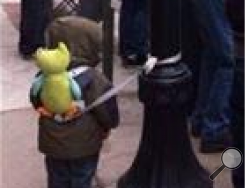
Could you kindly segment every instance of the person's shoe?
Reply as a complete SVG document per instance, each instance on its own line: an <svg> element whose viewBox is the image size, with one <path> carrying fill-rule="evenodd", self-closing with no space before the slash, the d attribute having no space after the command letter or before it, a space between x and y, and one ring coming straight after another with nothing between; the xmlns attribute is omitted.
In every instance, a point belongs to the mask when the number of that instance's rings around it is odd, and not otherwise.
<svg viewBox="0 0 250 188"><path fill-rule="evenodd" d="M144 65L148 59L147 55L137 55L137 59L136 60L139 65Z"/></svg>
<svg viewBox="0 0 250 188"><path fill-rule="evenodd" d="M144 64L147 60L147 56L145 55L139 55L134 54L127 56L123 56L122 59L122 64L125 68L134 67L140 66L144 65Z"/></svg>
<svg viewBox="0 0 250 188"><path fill-rule="evenodd" d="M223 133L219 134L215 138L211 139L207 139L201 138L200 152L203 153L219 153L223 152L226 148L231 147L232 147L232 137L229 131L224 131Z"/></svg>
<svg viewBox="0 0 250 188"><path fill-rule="evenodd" d="M196 126L198 125L194 126L196 125L191 125L191 134L194 138L198 138L201 137L201 126Z"/></svg>
<svg viewBox="0 0 250 188"><path fill-rule="evenodd" d="M24 60L30 60L34 57L33 56L32 54L26 54L20 53L21 58Z"/></svg>
<svg viewBox="0 0 250 188"><path fill-rule="evenodd" d="M19 53L20 57L24 60L29 60L33 59L33 53L34 55L35 51L28 51L20 50L19 48Z"/></svg>
<svg viewBox="0 0 250 188"><path fill-rule="evenodd" d="M190 133L192 137L193 136L195 138L199 138L201 137L202 125L199 119L198 121L197 118L196 118L192 116L190 118L189 116L188 122L190 126L189 125L190 129Z"/></svg>
<svg viewBox="0 0 250 188"><path fill-rule="evenodd" d="M24 60L29 60L33 59L33 56L38 48L38 47L26 45L24 45L20 43L19 44L18 50L20 57Z"/></svg>

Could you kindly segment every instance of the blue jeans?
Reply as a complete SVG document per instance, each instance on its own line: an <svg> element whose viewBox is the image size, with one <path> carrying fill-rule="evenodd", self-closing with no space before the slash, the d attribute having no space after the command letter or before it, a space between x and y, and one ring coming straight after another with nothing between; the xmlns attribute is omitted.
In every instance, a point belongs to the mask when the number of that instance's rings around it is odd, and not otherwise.
<svg viewBox="0 0 250 188"><path fill-rule="evenodd" d="M147 54L149 49L148 44L148 7L147 0L123 0L122 2L120 14L119 41L119 49L120 55L125 57L134 54L138 55L142 55L142 56Z"/></svg>
<svg viewBox="0 0 250 188"><path fill-rule="evenodd" d="M76 159L68 160L56 159L52 157L46 156L45 161L47 171L48 175L48 188L91 188L91 182L97 168L98 159L98 155L94 155L96 156L91 156L89 157Z"/></svg>
<svg viewBox="0 0 250 188"><path fill-rule="evenodd" d="M199 23L199 32L201 32L201 36L204 43L202 52L198 96L195 109L191 119L192 126L199 126L202 134L202 138L207 139L215 139L217 135L222 133L229 128L230 111L229 104L229 99L231 92L234 66L233 51L233 40L230 26L225 14L224 4L224 0L192 0L195 13Z"/></svg>

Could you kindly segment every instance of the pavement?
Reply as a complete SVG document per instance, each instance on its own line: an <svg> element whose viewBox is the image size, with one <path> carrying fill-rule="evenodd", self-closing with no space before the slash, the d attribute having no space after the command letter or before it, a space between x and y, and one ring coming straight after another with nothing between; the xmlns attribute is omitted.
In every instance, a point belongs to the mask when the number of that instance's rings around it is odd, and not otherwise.
<svg viewBox="0 0 250 188"><path fill-rule="evenodd" d="M0 67L1 82L0 87L1 100L0 107L0 134L1 142L0 146L1 152L0 160L1 164L1 175L2 179L0 186L2 188L46 188L46 175L43 164L43 156L37 150L37 115L31 107L27 97L31 81L37 70L32 61L25 61L20 58L17 50L18 36L18 28L12 20L11 16L6 9L5 3L18 3L20 0L3 0L0 6L0 23L1 37L0 52L1 56ZM118 98L119 106L121 114L121 122L119 128L113 131L109 139L104 144L99 165L97 174L94 181L95 187L110 188L115 188L116 183L119 178L130 166L136 154L140 139L141 133L143 114L143 105L138 101L137 94L137 82L135 79L131 84L127 86L119 93ZM191 139L194 151L201 164L207 169L212 172L221 165L220 154L207 155L203 155L198 152L199 140ZM115 53L114 80L114 84L117 85L133 74L133 70L127 70L122 67L119 59ZM214 188L232 188L230 174L230 170L224 170L216 180ZM117 33L117 21L116 23L116 35Z"/></svg>

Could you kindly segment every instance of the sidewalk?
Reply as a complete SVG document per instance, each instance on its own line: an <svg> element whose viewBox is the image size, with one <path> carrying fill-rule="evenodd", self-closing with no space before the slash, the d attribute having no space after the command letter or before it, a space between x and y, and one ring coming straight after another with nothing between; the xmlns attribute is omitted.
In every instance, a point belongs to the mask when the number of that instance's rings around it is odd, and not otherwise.
<svg viewBox="0 0 250 188"><path fill-rule="evenodd" d="M2 188L46 188L46 178L43 163L43 156L37 152L37 130L36 121L37 115L31 108L27 97L31 81L36 71L33 61L23 61L19 56L17 51L18 33L0 5L0 18L1 42L0 47L1 59L0 64L1 76L0 78L2 91L0 111L0 115L1 123L0 128L2 135L0 135L2 145L0 147L2 154L2 164L3 182ZM106 142L103 149L97 175L101 187L108 188L115 188L116 181L126 170L131 165L137 150L140 138L143 114L142 113L143 109L137 98L137 83L135 81L121 92L118 97L121 114L121 122L120 127L112 132L111 136ZM220 155L202 155L197 152L198 140L193 140L194 149L197 154L200 161L205 167L212 171L221 165L220 160ZM124 80L132 73L122 68L118 56L115 57L114 81L116 85ZM232 188L230 180L230 171L226 170L216 179L215 188Z"/></svg>
<svg viewBox="0 0 250 188"><path fill-rule="evenodd" d="M19 33L9 20L6 15L1 6L0 8L1 38L1 60L0 64L1 68L1 77L0 79L2 88L2 98L0 106L0 111L4 111L14 109L24 108L29 106L28 98L27 98L30 85L30 82L36 71L35 65L31 62L24 61L20 58L17 50L18 38Z"/></svg>

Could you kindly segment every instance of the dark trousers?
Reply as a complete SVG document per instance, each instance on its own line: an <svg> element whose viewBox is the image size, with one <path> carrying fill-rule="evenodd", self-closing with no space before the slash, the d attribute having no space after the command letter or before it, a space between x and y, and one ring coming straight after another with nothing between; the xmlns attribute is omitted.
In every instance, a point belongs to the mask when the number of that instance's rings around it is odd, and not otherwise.
<svg viewBox="0 0 250 188"><path fill-rule="evenodd" d="M52 0L22 0L21 3L21 13L20 32L19 49L20 53L24 54L25 55L31 55L38 47L43 46L44 46L45 43L44 38L44 31L50 19L50 15L52 7Z"/></svg>
<svg viewBox="0 0 250 188"><path fill-rule="evenodd" d="M48 188L91 188L91 183L97 168L97 165L99 157L100 156L97 155L88 157L69 160L56 159L52 157L46 156L45 161L47 171L48 175Z"/></svg>
<svg viewBox="0 0 250 188"><path fill-rule="evenodd" d="M202 34L203 47L201 60L199 82L198 95L194 111L191 120L192 125L201 130L202 138L203 139L208 142L215 140L229 130L230 120L230 113L229 100L232 86L234 65L233 52L233 40L232 33L229 22L225 13L225 5L224 0L192 0L194 12L198 20L199 27L198 28Z"/></svg>
<svg viewBox="0 0 250 188"><path fill-rule="evenodd" d="M80 0L80 8L78 14L79 15L90 19L95 21L99 21L102 20L103 14L103 4L102 0Z"/></svg>
<svg viewBox="0 0 250 188"><path fill-rule="evenodd" d="M122 2L120 14L119 41L119 47L120 55L124 57L131 55L142 55L142 56L147 54L149 49L148 44L148 4L147 0L123 0Z"/></svg>

